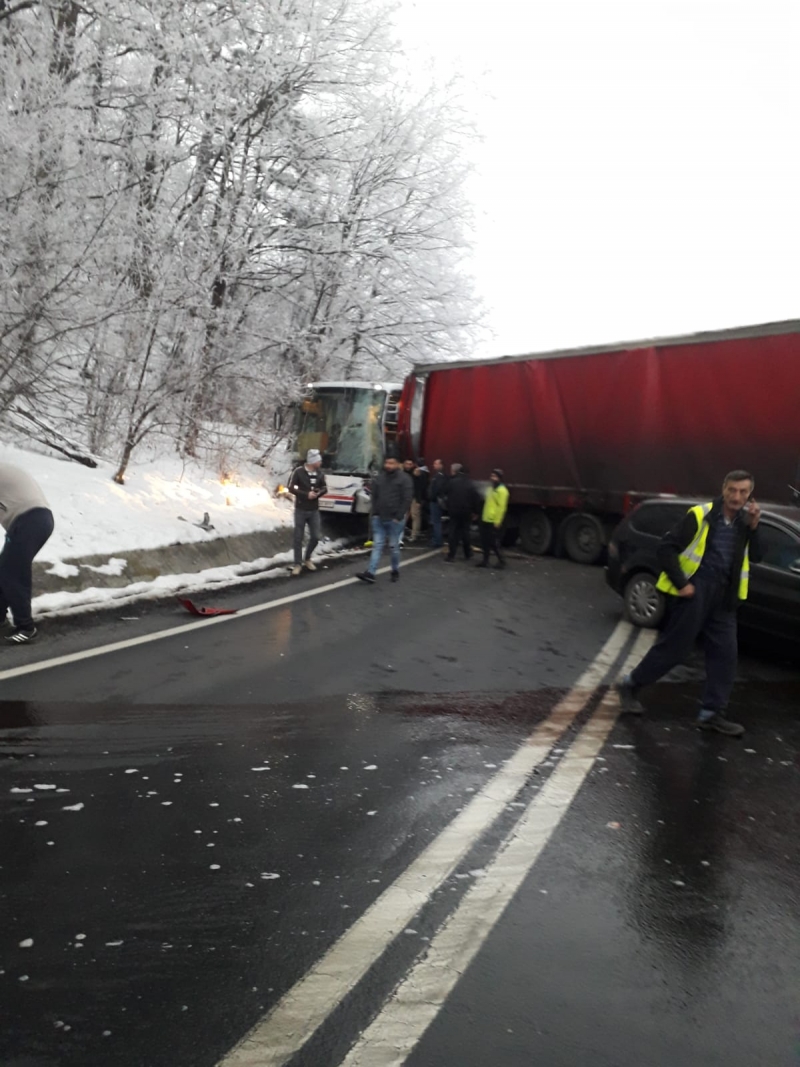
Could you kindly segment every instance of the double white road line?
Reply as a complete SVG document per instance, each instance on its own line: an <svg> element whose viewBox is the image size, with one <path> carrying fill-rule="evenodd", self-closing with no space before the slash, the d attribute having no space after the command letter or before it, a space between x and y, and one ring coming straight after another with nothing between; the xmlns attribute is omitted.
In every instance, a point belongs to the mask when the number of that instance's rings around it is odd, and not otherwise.
<svg viewBox="0 0 800 1067"><path fill-rule="evenodd" d="M599 654L566 696L474 798L440 834L262 1020L241 1044L221 1061L220 1067L282 1067L301 1049L444 882L530 778L607 679L633 633L628 623L620 623ZM477 880L345 1058L341 1067L396 1067L403 1064L490 933L571 804L609 734L620 708L615 694L610 690L577 736L541 790L537 792L481 877ZM641 633L624 665L635 662L652 642L652 632Z"/></svg>

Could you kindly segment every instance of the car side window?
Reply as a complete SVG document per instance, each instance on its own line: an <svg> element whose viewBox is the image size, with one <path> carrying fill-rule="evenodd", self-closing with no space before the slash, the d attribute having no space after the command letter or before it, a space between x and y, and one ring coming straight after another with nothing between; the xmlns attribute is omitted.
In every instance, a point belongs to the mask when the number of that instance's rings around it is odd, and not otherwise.
<svg viewBox="0 0 800 1067"><path fill-rule="evenodd" d="M632 528L638 532L660 538L679 523L689 508L684 504L664 503L646 504L633 513L630 522Z"/></svg>
<svg viewBox="0 0 800 1067"><path fill-rule="evenodd" d="M759 533L760 540L763 551L763 558L761 562L766 565L786 570L796 567L800 567L800 540L789 532L761 521Z"/></svg>

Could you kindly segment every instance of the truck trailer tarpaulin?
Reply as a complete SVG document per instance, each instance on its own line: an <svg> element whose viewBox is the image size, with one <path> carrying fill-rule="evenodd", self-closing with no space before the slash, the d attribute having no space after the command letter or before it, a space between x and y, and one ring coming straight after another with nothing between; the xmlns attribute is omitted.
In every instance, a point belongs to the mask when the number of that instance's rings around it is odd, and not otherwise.
<svg viewBox="0 0 800 1067"><path fill-rule="evenodd" d="M584 513L599 536L605 535L633 500L664 493L712 498L719 493L722 476L732 468L747 468L756 475L758 499L789 504L800 475L800 322L793 321L692 336L487 360L417 366L406 381L402 402L404 440L410 454L465 463L475 478L486 478L493 467L503 467L511 493L513 521L525 529L527 509L538 509L537 522L545 515L553 527Z"/></svg>

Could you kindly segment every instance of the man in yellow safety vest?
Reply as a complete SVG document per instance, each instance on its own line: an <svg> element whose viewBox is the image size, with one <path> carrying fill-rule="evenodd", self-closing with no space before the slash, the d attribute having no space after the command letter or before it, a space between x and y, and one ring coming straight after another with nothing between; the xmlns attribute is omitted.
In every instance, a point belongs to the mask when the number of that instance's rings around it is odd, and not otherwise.
<svg viewBox="0 0 800 1067"><path fill-rule="evenodd" d="M500 549L501 533L503 523L508 508L509 491L505 485L503 471L496 467L490 474L490 483L485 499L482 511L480 529L482 552L482 560L475 565L480 568L488 567L492 552L497 556L497 569L505 568L506 563Z"/></svg>
<svg viewBox="0 0 800 1067"><path fill-rule="evenodd" d="M725 476L721 499L690 508L681 524L662 538L657 557L663 569L657 587L674 600L664 632L637 667L616 686L623 712L639 714L644 710L638 699L638 690L655 682L687 658L698 636L703 634L706 666L706 683L697 724L699 728L739 737L745 728L724 717L735 677L738 653L736 608L748 595L750 563L761 561L761 551L757 529L761 510L752 498L755 478L747 472L738 469Z"/></svg>

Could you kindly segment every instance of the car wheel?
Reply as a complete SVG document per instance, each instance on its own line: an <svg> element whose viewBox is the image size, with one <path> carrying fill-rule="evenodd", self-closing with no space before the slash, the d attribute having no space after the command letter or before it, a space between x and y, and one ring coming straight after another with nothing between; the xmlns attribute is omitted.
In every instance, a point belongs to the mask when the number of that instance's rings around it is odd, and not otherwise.
<svg viewBox="0 0 800 1067"><path fill-rule="evenodd" d="M657 628L661 623L664 617L666 609L666 597L656 588L656 577L643 571L631 577L625 588L623 597L626 618L636 626L644 628Z"/></svg>

